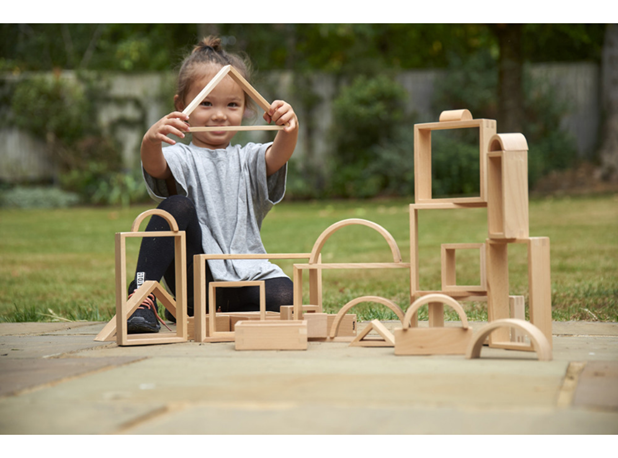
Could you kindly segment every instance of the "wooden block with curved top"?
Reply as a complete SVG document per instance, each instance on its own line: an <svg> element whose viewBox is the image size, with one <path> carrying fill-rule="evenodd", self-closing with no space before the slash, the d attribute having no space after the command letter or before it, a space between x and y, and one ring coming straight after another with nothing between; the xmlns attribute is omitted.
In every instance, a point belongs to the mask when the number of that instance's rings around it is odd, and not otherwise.
<svg viewBox="0 0 618 458"><path fill-rule="evenodd" d="M529 322L522 320L510 319L501 319L488 323L476 332L473 338L470 342L466 352L466 359L479 358L485 340L490 334L496 330L504 327L517 329L528 336L534 349L537 353L539 361L552 361L552 349L549 342L541 330ZM515 350L518 349L526 350L528 346L525 344L520 344L512 343L509 349Z"/></svg>
<svg viewBox="0 0 618 458"><path fill-rule="evenodd" d="M395 329L394 335L395 339L395 355L425 355L448 354L465 354L466 348L472 337L472 331L469 327L466 315L459 303L450 297L442 294L431 294L418 299L407 309L402 328ZM413 317L423 305L427 305L432 303L442 303L450 306L455 309L461 319L462 327L446 328L447 327L419 328L410 327L410 322Z"/></svg>
<svg viewBox="0 0 618 458"><path fill-rule="evenodd" d="M187 332L186 255L185 232L178 230L178 226L173 216L164 210L158 209L150 209L137 216L132 225L130 232L120 232L115 235L116 246L115 250L116 258L116 314L95 338L96 341L110 341L115 333L118 346L156 344L183 342L187 340ZM157 281L145 281L134 293L131 299L127 299L126 256L126 239L135 237L174 237L174 243L175 283L180 285L177 289L175 299L171 297ZM127 320L141 303L143 299L151 293L161 301L162 305L176 317L176 333L163 332L158 334L127 334ZM149 231L139 232L139 226L148 217L155 215L161 217L167 221L170 227L170 231Z"/></svg>

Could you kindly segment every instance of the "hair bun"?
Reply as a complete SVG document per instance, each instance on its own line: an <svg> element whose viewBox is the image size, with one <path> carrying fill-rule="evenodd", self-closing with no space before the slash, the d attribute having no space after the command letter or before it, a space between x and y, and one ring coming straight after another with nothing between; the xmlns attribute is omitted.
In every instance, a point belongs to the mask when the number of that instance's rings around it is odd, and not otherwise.
<svg viewBox="0 0 618 458"><path fill-rule="evenodd" d="M193 53L200 51L206 50L210 49L216 52L222 52L223 50L221 46L221 38L214 36L209 36L202 39L194 48Z"/></svg>

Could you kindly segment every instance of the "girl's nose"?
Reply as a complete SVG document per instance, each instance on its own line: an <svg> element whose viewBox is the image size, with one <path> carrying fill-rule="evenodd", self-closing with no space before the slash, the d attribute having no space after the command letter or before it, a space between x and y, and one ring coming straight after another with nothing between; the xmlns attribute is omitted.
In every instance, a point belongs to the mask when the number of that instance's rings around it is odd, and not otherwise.
<svg viewBox="0 0 618 458"><path fill-rule="evenodd" d="M225 119L226 117L226 115L224 111L222 110L215 110L215 112L213 114L213 119Z"/></svg>

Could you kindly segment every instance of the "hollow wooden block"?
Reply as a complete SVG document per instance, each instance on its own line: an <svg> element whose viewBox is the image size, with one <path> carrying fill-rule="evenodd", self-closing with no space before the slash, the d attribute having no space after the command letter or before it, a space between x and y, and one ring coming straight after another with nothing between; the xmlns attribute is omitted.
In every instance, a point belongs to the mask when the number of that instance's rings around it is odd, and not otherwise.
<svg viewBox="0 0 618 458"><path fill-rule="evenodd" d="M395 341L395 355L433 355L456 354L465 354L469 343L472 340L473 332L471 328L466 329L460 328L442 327L444 328L410 328L406 329L400 328L395 329L394 333Z"/></svg>
<svg viewBox="0 0 618 458"><path fill-rule="evenodd" d="M496 120L482 119L472 119L469 110L453 110L458 112L443 113L440 117L440 122L435 123L415 124L414 129L414 150L415 200L416 204L430 204L441 203L458 204L483 203L487 201L486 155L491 137L496 134ZM480 195L476 197L464 198L434 199L432 195L431 132L437 130L457 129L474 128L479 130Z"/></svg>
<svg viewBox="0 0 618 458"><path fill-rule="evenodd" d="M308 346L307 333L307 321L292 320L288 321L279 321L275 320L261 321L248 320L236 322L235 335L235 350L306 350Z"/></svg>
<svg viewBox="0 0 618 458"><path fill-rule="evenodd" d="M525 243L528 247L528 279L530 323L537 327L544 335L550 346L552 345L551 285L550 264L550 242L548 237L532 237L523 239L513 239L506 242L493 239L486 239L487 265L487 273L488 321L492 322L498 320L510 318L509 291L508 251L508 243ZM492 332L489 336L489 346L503 348L511 343L509 328L501 327ZM528 348L532 351L532 347Z"/></svg>
<svg viewBox="0 0 618 458"><path fill-rule="evenodd" d="M485 244L481 243L461 243L457 244L441 244L442 291L461 291L486 292L486 267L485 259L486 255ZM479 250L480 264L479 281L479 285L457 285L456 278L456 250Z"/></svg>
<svg viewBox="0 0 618 458"><path fill-rule="evenodd" d="M116 315L95 339L106 340L115 332L118 346L174 343L187 341L187 324L186 263L185 231L179 231L176 221L169 213L159 209L151 209L140 214L134 221L130 232L116 233L115 239L116 269ZM158 282L148 281L143 284L136 290L131 298L127 300L126 255L126 238L137 238L150 237L174 237L175 283L181 286L177 288L175 301ZM158 334L127 334L127 320L151 292L177 319L176 333L163 332ZM165 219L170 227L170 231L151 231L139 232L139 226L146 218L152 215L156 215Z"/></svg>
<svg viewBox="0 0 618 458"><path fill-rule="evenodd" d="M528 150L525 138L520 134L498 134L491 138L488 155L488 197L487 201L488 227L489 238L500 239L525 238L529 236L528 185L528 166L527 162Z"/></svg>
<svg viewBox="0 0 618 458"><path fill-rule="evenodd" d="M223 332L227 332L231 330L230 316L226 315L218 314L216 318L217 322L216 325L216 329ZM193 338L195 334L195 317L188 317L188 323L187 327L189 338ZM207 315L206 320L206 324L207 338L208 336L208 324L209 318Z"/></svg>

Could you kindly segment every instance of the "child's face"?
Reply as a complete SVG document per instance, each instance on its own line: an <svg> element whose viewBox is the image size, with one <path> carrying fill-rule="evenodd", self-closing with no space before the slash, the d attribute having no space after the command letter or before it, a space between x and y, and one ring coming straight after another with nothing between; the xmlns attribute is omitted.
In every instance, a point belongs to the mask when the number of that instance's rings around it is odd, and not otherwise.
<svg viewBox="0 0 618 458"><path fill-rule="evenodd" d="M245 94L241 87L227 75L208 95L189 117L189 124L193 127L218 126L237 126L241 125L245 109ZM213 149L227 148L236 131L213 131L211 132L192 132L193 143L197 146ZM213 65L209 65L203 75L195 80L192 84L183 105L185 106L192 101L221 68Z"/></svg>

